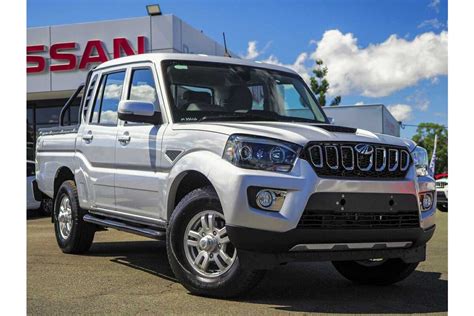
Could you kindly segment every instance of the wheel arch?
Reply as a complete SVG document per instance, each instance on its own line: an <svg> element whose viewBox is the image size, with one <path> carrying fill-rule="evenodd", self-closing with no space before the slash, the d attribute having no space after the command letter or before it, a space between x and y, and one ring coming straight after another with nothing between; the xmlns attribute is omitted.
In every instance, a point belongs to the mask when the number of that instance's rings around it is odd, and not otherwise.
<svg viewBox="0 0 474 316"><path fill-rule="evenodd" d="M61 166L56 172L54 179L54 191L53 198L55 198L58 191L61 185L64 181L71 180L75 181L75 177L74 174L70 168L65 166Z"/></svg>
<svg viewBox="0 0 474 316"><path fill-rule="evenodd" d="M212 186L214 189L214 186L208 177L199 171L193 170L188 170L180 173L174 180L170 188L168 196L167 211L167 221L170 217L178 203L180 202L183 197L195 189L207 186Z"/></svg>
<svg viewBox="0 0 474 316"><path fill-rule="evenodd" d="M209 177L210 169L213 164L213 161L221 158L213 152L205 151L191 153L185 156L174 165L170 173L167 196L166 215L168 221L176 206L183 197L190 192L195 189L206 186L211 186L216 190L216 183Z"/></svg>

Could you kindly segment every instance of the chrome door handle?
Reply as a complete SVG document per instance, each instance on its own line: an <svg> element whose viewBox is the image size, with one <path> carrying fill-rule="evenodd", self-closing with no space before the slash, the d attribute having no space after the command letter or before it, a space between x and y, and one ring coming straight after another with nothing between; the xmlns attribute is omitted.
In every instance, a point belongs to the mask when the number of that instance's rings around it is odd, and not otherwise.
<svg viewBox="0 0 474 316"><path fill-rule="evenodd" d="M93 138L92 131L88 131L86 135L85 133L82 137L85 142L86 140L86 143L90 143L91 142Z"/></svg>
<svg viewBox="0 0 474 316"><path fill-rule="evenodd" d="M122 144L125 145L129 143L131 139L131 138L128 132L125 132L124 134L118 137L118 141Z"/></svg>

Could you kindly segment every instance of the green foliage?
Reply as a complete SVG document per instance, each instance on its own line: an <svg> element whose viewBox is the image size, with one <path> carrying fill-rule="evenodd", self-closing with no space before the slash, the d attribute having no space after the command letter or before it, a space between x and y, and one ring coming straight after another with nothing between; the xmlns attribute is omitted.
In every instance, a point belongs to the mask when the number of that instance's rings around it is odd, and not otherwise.
<svg viewBox="0 0 474 316"><path fill-rule="evenodd" d="M416 133L412 138L419 146L424 147L428 152L430 160L433 152L435 135L438 135L437 150L436 154L437 158L435 164L435 174L446 172L448 172L448 133L447 128L441 125L434 123L422 123L418 125Z"/></svg>
<svg viewBox="0 0 474 316"><path fill-rule="evenodd" d="M328 68L326 67L321 59L316 59L316 66L313 70L314 75L310 79L310 86L312 90L316 96L317 101L320 106L326 106L326 98L327 92L329 88L329 83L326 78L328 72ZM335 106L340 104L341 100L341 96L337 96L330 102L330 106Z"/></svg>

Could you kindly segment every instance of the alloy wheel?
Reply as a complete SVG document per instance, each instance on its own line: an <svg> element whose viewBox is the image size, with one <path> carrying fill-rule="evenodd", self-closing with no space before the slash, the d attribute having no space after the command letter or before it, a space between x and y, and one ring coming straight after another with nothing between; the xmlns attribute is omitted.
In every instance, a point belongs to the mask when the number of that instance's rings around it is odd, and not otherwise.
<svg viewBox="0 0 474 316"><path fill-rule="evenodd" d="M236 257L236 250L230 242L229 238L226 231L225 222L223 215L217 211L209 210L205 210L194 216L189 223L186 228L184 236L184 246L186 258L191 267L199 274L206 277L218 277L222 275L230 269L235 261Z"/></svg>

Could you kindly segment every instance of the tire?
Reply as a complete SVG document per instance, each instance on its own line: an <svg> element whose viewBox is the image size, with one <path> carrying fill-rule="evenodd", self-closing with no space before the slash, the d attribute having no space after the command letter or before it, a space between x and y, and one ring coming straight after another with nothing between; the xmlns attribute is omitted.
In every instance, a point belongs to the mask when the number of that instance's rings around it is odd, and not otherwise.
<svg viewBox="0 0 474 316"><path fill-rule="evenodd" d="M83 217L85 213L79 206L76 184L73 180L68 180L61 185L56 195L54 203L54 223L56 239L59 246L64 253L75 254L83 253L89 250L93 241L94 235L96 230L94 225L83 221ZM66 207L66 209L70 209L69 215L62 217L61 204L63 202L70 207ZM68 234L60 229L64 226L61 226L67 221L70 225L68 230Z"/></svg>
<svg viewBox="0 0 474 316"><path fill-rule="evenodd" d="M437 205L438 210L440 210L442 212L448 212L448 206L445 204L441 204Z"/></svg>
<svg viewBox="0 0 474 316"><path fill-rule="evenodd" d="M418 265L418 263L406 263L400 259L388 259L388 260L378 263L365 264L359 261L336 261L332 262L337 271L343 276L349 280L359 284L382 285L389 285L403 280L409 276L414 271Z"/></svg>
<svg viewBox="0 0 474 316"><path fill-rule="evenodd" d="M214 223L206 227L217 227L222 224L225 229L222 208L215 190L210 186L197 189L189 193L179 202L171 216L167 232L167 252L170 265L176 277L184 287L194 294L211 297L226 298L238 296L254 287L263 277L265 271L243 269L240 264L236 249L231 244L227 238L226 245L220 243L220 237L223 241L226 237L221 237L222 230L216 235L219 240L218 245L210 244L219 248L210 251L209 258L215 258L209 264L208 270L212 270L211 266L215 267L218 272L204 272L194 265L189 258L192 257L193 250L199 252L197 258L204 251L201 247L201 243L197 242L194 246L184 246L191 234L187 233L191 224L203 214L211 214L215 220L209 221ZM233 262L224 268L221 267L228 262L221 260L220 250L229 253L228 259L233 252ZM219 275L203 275L203 273L213 273ZM220 263L219 268L216 263ZM208 235L212 238L212 234Z"/></svg>

